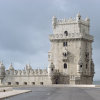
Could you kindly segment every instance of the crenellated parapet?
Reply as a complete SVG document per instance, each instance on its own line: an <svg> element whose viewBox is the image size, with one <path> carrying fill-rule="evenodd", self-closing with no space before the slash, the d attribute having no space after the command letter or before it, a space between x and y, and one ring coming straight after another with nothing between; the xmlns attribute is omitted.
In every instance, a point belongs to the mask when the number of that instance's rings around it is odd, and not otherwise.
<svg viewBox="0 0 100 100"><path fill-rule="evenodd" d="M88 22L87 17L85 20L81 19L82 20L78 21L74 18L75 19L69 18L71 19L61 19L57 20L56 25L69 24L74 24L79 22L85 25L89 25L89 20Z"/></svg>
<svg viewBox="0 0 100 100"><path fill-rule="evenodd" d="M72 18L72 17L68 19L64 18L65 19L57 19L57 18L53 16L52 21L53 28L56 28L57 25L61 25L74 24L80 23L84 25L89 26L90 22L90 20L87 16L85 19L82 19L80 14L77 14L75 18Z"/></svg>
<svg viewBox="0 0 100 100"><path fill-rule="evenodd" d="M29 65L25 65L27 66L22 70L15 70L14 68L12 73L12 69L9 69L5 71L6 76L10 75L11 76L31 76L44 75L48 75L48 73L47 69L31 69L33 68Z"/></svg>

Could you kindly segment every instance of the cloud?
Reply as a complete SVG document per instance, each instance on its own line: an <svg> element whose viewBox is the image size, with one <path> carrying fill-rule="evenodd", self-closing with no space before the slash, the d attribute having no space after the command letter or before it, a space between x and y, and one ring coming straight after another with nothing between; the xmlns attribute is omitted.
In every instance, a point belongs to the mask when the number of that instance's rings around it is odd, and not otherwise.
<svg viewBox="0 0 100 100"><path fill-rule="evenodd" d="M99 71L97 70L100 70L99 65L99 60L97 59L100 59L99 53L100 47L99 43L100 41L99 36L100 38L100 30L99 28L100 24L99 22L100 14L98 13L100 8L99 3L100 5L100 1L96 0L70 0L0 0L0 60L3 60L8 69L8 65L12 62L13 63L15 68L23 68L26 64L27 63L31 63L32 67L34 68L39 67L44 68L42 67L48 66L48 54L47 54L50 48L50 43L48 37L48 35L52 33L51 19L53 15L57 16L59 18L64 18L75 17L78 11L79 12L83 15L83 18L89 16L91 20L91 29L90 33L95 36L93 46L93 57L96 68L96 72L95 79L99 79Z"/></svg>

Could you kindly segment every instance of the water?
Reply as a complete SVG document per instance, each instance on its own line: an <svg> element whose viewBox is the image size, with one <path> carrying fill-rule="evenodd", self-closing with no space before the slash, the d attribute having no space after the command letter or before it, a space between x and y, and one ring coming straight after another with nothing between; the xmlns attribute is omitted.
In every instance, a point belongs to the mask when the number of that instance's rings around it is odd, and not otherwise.
<svg viewBox="0 0 100 100"><path fill-rule="evenodd" d="M100 85L100 81L94 81L93 84L96 85Z"/></svg>

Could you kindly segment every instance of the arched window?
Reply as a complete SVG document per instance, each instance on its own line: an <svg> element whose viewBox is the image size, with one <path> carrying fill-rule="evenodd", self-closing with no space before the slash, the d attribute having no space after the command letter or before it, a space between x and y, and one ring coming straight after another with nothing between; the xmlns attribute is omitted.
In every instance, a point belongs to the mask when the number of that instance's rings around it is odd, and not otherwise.
<svg viewBox="0 0 100 100"><path fill-rule="evenodd" d="M66 31L64 31L64 33L67 37L68 36L68 32Z"/></svg>
<svg viewBox="0 0 100 100"><path fill-rule="evenodd" d="M82 68L82 65L80 65L80 68Z"/></svg>
<svg viewBox="0 0 100 100"><path fill-rule="evenodd" d="M32 82L32 85L35 85L35 82Z"/></svg>
<svg viewBox="0 0 100 100"><path fill-rule="evenodd" d="M64 68L67 69L67 65L68 64L64 63Z"/></svg>
<svg viewBox="0 0 100 100"><path fill-rule="evenodd" d="M66 52L65 54L65 58L67 56Z"/></svg>
<svg viewBox="0 0 100 100"><path fill-rule="evenodd" d="M63 42L63 46L65 46L65 42Z"/></svg>
<svg viewBox="0 0 100 100"><path fill-rule="evenodd" d="M63 56L66 57L67 55L67 53L63 53Z"/></svg>

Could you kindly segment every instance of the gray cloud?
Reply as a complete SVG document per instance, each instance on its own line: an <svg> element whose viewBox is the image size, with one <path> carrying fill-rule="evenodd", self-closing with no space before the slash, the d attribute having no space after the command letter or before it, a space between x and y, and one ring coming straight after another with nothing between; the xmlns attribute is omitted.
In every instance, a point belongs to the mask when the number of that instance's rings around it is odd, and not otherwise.
<svg viewBox="0 0 100 100"><path fill-rule="evenodd" d="M7 68L11 61L12 62L13 62L15 68L22 68L24 67L26 63L31 63L31 64L34 68L39 67L44 68L42 67L47 67L48 64L47 55L48 57L47 53L50 47L50 45L48 37L49 34L52 33L51 21L52 16L54 15L58 17L59 18L64 18L75 17L75 16L79 10L82 15L83 17L84 18L88 16L89 16L91 20L91 29L90 33L94 35L95 42L93 44L93 57L96 69L95 80L99 79L99 69L100 71L99 65L100 53L99 55L100 45L99 46L100 39L99 41L100 33L99 25L100 26L99 20L100 16L99 12L100 6L99 7L100 1L98 0L50 0L0 0L0 60L3 60Z"/></svg>

